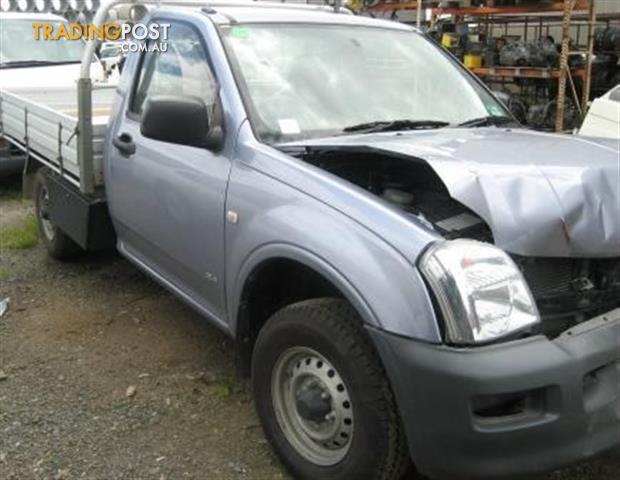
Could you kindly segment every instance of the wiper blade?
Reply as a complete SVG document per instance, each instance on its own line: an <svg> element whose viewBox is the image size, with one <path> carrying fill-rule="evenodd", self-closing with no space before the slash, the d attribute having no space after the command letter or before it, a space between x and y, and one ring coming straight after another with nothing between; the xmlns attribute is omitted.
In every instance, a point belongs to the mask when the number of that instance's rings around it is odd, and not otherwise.
<svg viewBox="0 0 620 480"><path fill-rule="evenodd" d="M460 127L471 127L494 126L501 126L509 124L514 124L518 123L512 118L507 116L498 116L490 115L492 116L487 116L473 119L463 122L458 125Z"/></svg>
<svg viewBox="0 0 620 480"><path fill-rule="evenodd" d="M346 127L341 131L348 133L353 132L367 133L382 132L404 130L427 129L432 128L439 128L448 126L449 122L434 120L397 120L393 121L380 121L364 123Z"/></svg>
<svg viewBox="0 0 620 480"><path fill-rule="evenodd" d="M19 61L9 61L0 63L0 68L30 67L39 66L43 66L58 65L74 63L78 63L81 61L58 61L36 60L21 60Z"/></svg>

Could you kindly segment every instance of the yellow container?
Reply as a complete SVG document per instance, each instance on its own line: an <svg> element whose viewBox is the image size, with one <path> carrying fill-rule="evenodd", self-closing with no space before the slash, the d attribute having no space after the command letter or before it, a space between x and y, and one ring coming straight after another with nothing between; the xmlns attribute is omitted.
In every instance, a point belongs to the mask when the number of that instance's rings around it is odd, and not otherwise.
<svg viewBox="0 0 620 480"><path fill-rule="evenodd" d="M470 69L479 68L482 66L482 57L479 55L466 54L464 57L464 65L468 68Z"/></svg>
<svg viewBox="0 0 620 480"><path fill-rule="evenodd" d="M456 34L452 33L444 33L442 37L442 45L447 48L457 47L459 42L459 38Z"/></svg>

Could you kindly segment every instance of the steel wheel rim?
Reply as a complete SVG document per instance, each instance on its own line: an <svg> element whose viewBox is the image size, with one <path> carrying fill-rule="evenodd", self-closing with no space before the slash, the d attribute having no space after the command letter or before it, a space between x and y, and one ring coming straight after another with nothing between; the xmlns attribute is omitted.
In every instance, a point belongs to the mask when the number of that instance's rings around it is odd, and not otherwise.
<svg viewBox="0 0 620 480"><path fill-rule="evenodd" d="M292 347L281 354L274 366L271 385L273 406L278 424L288 441L298 454L316 465L331 466L340 462L349 451L353 437L354 427L353 404L345 384L338 372L328 360L313 349L305 347Z"/></svg>
<svg viewBox="0 0 620 480"><path fill-rule="evenodd" d="M55 233L53 224L49 218L49 206L50 202L49 193L47 187L43 185L40 191L39 196L39 203L38 201L39 209L39 217L43 233L48 240L51 241L54 239Z"/></svg>

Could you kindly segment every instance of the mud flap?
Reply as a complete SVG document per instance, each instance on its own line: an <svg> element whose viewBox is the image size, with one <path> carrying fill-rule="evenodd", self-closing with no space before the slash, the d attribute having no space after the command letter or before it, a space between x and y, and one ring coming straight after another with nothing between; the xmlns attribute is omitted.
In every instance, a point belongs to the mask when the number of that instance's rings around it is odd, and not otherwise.
<svg viewBox="0 0 620 480"><path fill-rule="evenodd" d="M52 222L81 247L85 250L92 251L111 249L115 247L116 237L108 210L106 199L102 196L87 196L78 191L75 187L53 174L47 175L50 198L50 214Z"/></svg>

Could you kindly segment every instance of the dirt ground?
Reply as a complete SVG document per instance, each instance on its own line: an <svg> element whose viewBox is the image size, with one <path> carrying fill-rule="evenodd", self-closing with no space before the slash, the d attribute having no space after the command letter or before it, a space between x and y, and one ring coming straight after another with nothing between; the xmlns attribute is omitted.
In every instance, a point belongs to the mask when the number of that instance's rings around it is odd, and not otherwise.
<svg viewBox="0 0 620 480"><path fill-rule="evenodd" d="M69 479L133 480L146 479L288 479L264 439L255 415L247 382L236 379L233 363L232 346L226 337L116 254L91 255L73 263L58 263L47 258L41 245L26 249L1 249L0 254L0 300L10 296L9 310L0 319L0 480ZM540 478L546 480L617 480L620 476L620 450L582 464ZM0 195L0 229L12 229L31 214L32 206L10 195Z"/></svg>

